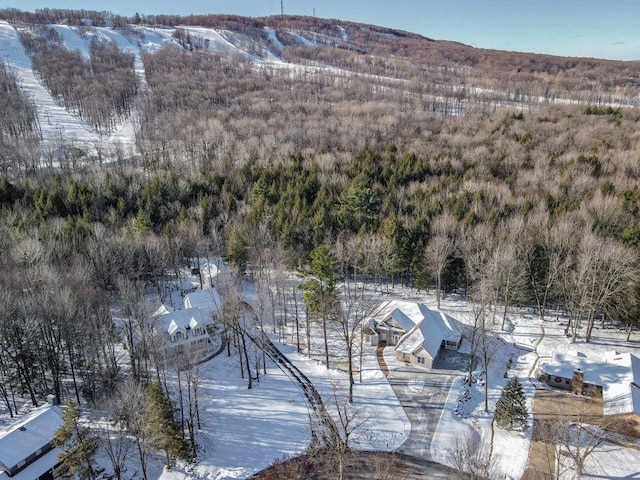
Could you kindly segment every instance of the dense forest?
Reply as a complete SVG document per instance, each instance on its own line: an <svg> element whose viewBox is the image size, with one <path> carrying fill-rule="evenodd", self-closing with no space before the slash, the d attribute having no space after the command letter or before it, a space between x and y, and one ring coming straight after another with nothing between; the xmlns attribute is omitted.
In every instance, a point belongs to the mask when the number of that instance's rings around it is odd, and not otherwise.
<svg viewBox="0 0 640 480"><path fill-rule="evenodd" d="M342 43L335 23L308 18L162 17L126 19L88 12L2 10L0 16L25 27L21 37L38 74L53 96L97 130L105 133L133 114L138 156L115 155L107 165L86 156L79 164L42 165L36 108L20 90L14 75L0 63L0 268L0 398L10 413L16 410L15 396L25 395L35 404L48 393L96 402L110 396L123 376L115 346L126 343L134 377L149 383L160 368L151 344L135 342L111 322L110 304L116 300L124 305L132 329L148 329L149 314L140 304L148 287L159 289L167 274L207 256L222 255L241 275L262 270L296 270L318 246L331 246L344 278L356 277L381 284L400 282L425 290L456 292L500 306L504 313L513 305L533 306L543 319L551 307L569 314L568 336L590 338L593 329L612 321L632 329L640 317L640 112L637 106L640 66L629 63L484 51L392 30L343 24L350 36ZM264 31L272 27L284 49L277 54L297 68L253 62L250 57L206 51L206 42L175 29L178 45L143 53L144 89L134 73L134 57L112 43L92 42L90 60L64 48L55 31L45 25L63 19L71 24L113 25L128 32L136 30L129 24L202 25L232 30L231 40L254 45L252 53L258 56L277 50ZM304 47L301 38L326 40L316 48Z"/></svg>

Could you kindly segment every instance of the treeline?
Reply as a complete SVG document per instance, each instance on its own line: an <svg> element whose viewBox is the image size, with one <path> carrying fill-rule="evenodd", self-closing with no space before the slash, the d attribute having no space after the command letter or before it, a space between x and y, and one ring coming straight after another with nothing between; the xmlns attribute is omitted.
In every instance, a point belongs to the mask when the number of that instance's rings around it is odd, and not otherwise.
<svg viewBox="0 0 640 480"><path fill-rule="evenodd" d="M0 183L2 202L0 221L0 242L4 253L0 261L3 273L0 284L0 397L9 412L17 412L16 398L25 394L35 404L48 394L96 402L110 396L123 375L122 347L124 343L130 362L130 374L139 382L149 382L165 368L153 347L153 318L146 302L147 285L161 286L167 271L176 271L195 251L193 246L202 234L191 230L191 223L172 212L144 218L151 208L154 184L145 184L139 216L123 207L126 195L141 186L131 184L121 191L117 181L90 179L77 182L68 177L53 177L40 187L26 185L14 186L3 179ZM123 306L124 318L120 324L113 321L111 310L115 299ZM148 229L151 220L164 223L161 236ZM124 209L121 222L115 218L100 220L99 215L118 215L120 209ZM113 208L107 205L110 195L116 198ZM119 227L111 231L109 226L120 223Z"/></svg>
<svg viewBox="0 0 640 480"><path fill-rule="evenodd" d="M435 41L417 34L381 27L341 21L298 16L251 18L227 15L137 15L128 18L97 12L43 9L32 13L9 9L0 11L0 17L15 23L21 22L30 24L61 23L103 26L108 22L116 28L125 28L130 24L175 27L181 25L208 27L226 31L231 41L255 54L268 51L278 55L282 53L287 61L304 63L321 61L323 65L344 68L354 73L391 77L425 84L428 89L435 89L442 94L469 99L472 104L481 96L495 96L495 101L527 104L550 103L570 100L598 104L633 104L640 81L640 66L635 62L612 61L589 58L568 58L554 56L480 49L449 41ZM277 36L286 47L285 52L280 52L270 43L266 28L274 29ZM312 42L312 47L292 42L296 35Z"/></svg>
<svg viewBox="0 0 640 480"><path fill-rule="evenodd" d="M138 141L144 162L165 165L181 163L187 168L197 170L217 168L225 163L236 166L252 158L269 165L290 154L323 151L340 155L370 148L383 148L390 138L401 148L427 132L439 129L440 120L433 112L453 108L455 104L447 99L426 96L421 99L418 92L396 88L392 80L367 78L329 71L293 69L263 66L258 69L246 60L202 52L189 52L166 48L143 55L150 93L140 107Z"/></svg>
<svg viewBox="0 0 640 480"><path fill-rule="evenodd" d="M298 46L283 53L288 61L321 60L323 64L349 69L354 72L376 75L389 75L407 80L418 79L429 84L452 87L464 86L463 95L479 95L478 89L491 89L494 94L505 93L504 99L515 99L523 103L554 102L557 98L596 103L631 103L640 81L640 68L636 63L584 58L571 58L473 48L456 42L435 41L417 34L381 27L341 21L298 16L276 16L257 19L224 15L199 15L195 16L158 18L151 16L146 19L152 24L204 26L238 32L246 35L266 49L271 49L264 33L265 28L273 28L284 45L292 47L290 33L298 35L314 43L313 47Z"/></svg>
<svg viewBox="0 0 640 480"><path fill-rule="evenodd" d="M282 58L307 66L294 68L262 65L258 68L245 58L200 50L207 44L178 28L176 35L188 51L166 48L143 55L150 92L140 108L137 138L144 165L152 163L167 165L186 162L188 169L210 169L225 163L237 165L251 158L270 164L283 156L322 151L347 157L359 150L381 150L391 141L402 151L416 151L423 147L423 140L439 130L443 116L488 115L512 105L532 112L546 103L563 102L579 97L594 109L621 109L606 104L617 100L601 91L573 89L565 85L558 90L542 81L531 80L524 89L517 81L497 81L490 85L482 74L482 87L475 87L467 81L477 74L472 67L415 64L409 59L376 57L334 47L285 46ZM616 98L625 104L633 97Z"/></svg>
<svg viewBox="0 0 640 480"><path fill-rule="evenodd" d="M120 15L116 15L109 12L102 12L80 9L53 9L47 8L41 9L37 9L33 12L22 11L14 8L8 8L4 9L0 9L0 18L4 19L14 24L35 24L40 25L57 24L63 24L77 26L85 26L90 25L103 27L108 25L119 26L131 23L131 19Z"/></svg>
<svg viewBox="0 0 640 480"><path fill-rule="evenodd" d="M300 49L295 53L303 58L308 55L315 55L325 47L337 47L360 55L351 55L354 70L384 75L390 72L397 78L428 80L434 70L449 71L448 85L465 85L468 95L475 88L486 88L514 94L516 90L533 101L540 96L548 101L557 98L572 99L589 102L615 102L631 99L640 82L640 69L636 62L624 62L587 58L568 58L554 56L473 48L456 42L432 40L416 34L375 26L306 17L283 17L276 16L263 19L266 25L276 29L278 33L291 31L318 43L314 48ZM344 62L344 55L333 54ZM319 33L330 41L323 41Z"/></svg>
<svg viewBox="0 0 640 480"><path fill-rule="evenodd" d="M425 288L439 283L447 291L471 292L488 271L517 273L519 280L509 279L510 292L495 300L502 304L539 304L541 315L550 304L576 312L584 310L588 297L601 299L589 314L633 322L637 298L635 278L640 237L640 196L637 141L632 140L638 112L613 110L595 116L592 109L549 109L543 114L501 113L486 121L468 118L445 122L418 151L401 151L394 145L361 151L347 158L326 153L287 156L269 164L253 158L236 168L227 162L188 174L182 163L147 165L151 177L121 172L81 181L59 176L42 185L3 183L0 200L16 228L40 228L59 219L90 234L92 224L103 223L109 232L162 238L175 236L175 231L188 231L191 237L216 235L228 241L225 253L242 269L258 262L266 245L284 250L293 267L319 244L339 245L345 270L367 275L374 280L397 278ZM573 296L582 284L577 268L610 268L619 261L606 252L615 252L627 262L613 277L623 282L614 293L601 296L592 293L577 301ZM439 273L429 251L437 237L453 242ZM515 267L502 269L497 254L510 250ZM93 274L108 289L116 282L104 272ZM136 266L138 272L157 271L151 262ZM601 269L597 278L607 278Z"/></svg>
<svg viewBox="0 0 640 480"><path fill-rule="evenodd" d="M110 42L93 37L90 46L90 59L85 59L80 51L71 51L65 48L60 35L51 27L40 27L35 30L24 30L20 32L20 38L27 52L31 56L34 69L54 98L59 100L67 109L75 112L94 128L103 133L109 133L130 114L137 89L135 72L133 67L134 55L121 51L115 42Z"/></svg>
<svg viewBox="0 0 640 480"><path fill-rule="evenodd" d="M20 88L15 75L8 70L6 65L0 61L0 110L2 114L0 118L0 175L7 177L15 165L34 164L33 158L26 159L35 155L34 151L40 139L40 134L36 109L34 105Z"/></svg>

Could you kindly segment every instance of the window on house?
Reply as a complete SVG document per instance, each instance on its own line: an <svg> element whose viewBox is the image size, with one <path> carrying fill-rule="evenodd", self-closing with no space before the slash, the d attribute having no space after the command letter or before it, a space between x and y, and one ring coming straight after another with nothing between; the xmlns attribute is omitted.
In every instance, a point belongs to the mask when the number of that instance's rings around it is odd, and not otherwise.
<svg viewBox="0 0 640 480"><path fill-rule="evenodd" d="M417 359L418 363L421 364L425 364L425 359L424 357L418 356Z"/></svg>
<svg viewBox="0 0 640 480"><path fill-rule="evenodd" d="M183 334L184 333L179 331L175 333L174 338L176 340L180 340L184 338Z"/></svg>

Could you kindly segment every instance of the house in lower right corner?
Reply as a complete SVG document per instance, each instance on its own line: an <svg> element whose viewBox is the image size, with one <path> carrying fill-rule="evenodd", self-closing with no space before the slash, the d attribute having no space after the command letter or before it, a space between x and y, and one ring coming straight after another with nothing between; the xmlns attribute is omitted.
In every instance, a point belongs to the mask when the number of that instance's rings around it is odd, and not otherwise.
<svg viewBox="0 0 640 480"><path fill-rule="evenodd" d="M631 353L620 353L616 351L610 351L598 358L588 357L582 353L570 354L555 353L551 361L542 363L538 367L536 371L536 377L541 381L550 386L568 391L574 394L603 397L604 415L625 415L629 414L640 415L640 358Z"/></svg>

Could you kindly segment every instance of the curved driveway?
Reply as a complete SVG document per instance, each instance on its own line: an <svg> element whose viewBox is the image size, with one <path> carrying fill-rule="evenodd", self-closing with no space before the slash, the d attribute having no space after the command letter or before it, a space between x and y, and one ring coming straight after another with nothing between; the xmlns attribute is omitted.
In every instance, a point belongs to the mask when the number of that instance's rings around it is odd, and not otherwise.
<svg viewBox="0 0 640 480"><path fill-rule="evenodd" d="M405 365L394 368L390 371L381 363L381 368L388 373L388 379L407 415L411 424L411 432L406 441L399 448L397 452L428 460L432 460L430 448L442 411L445 405L452 380L463 373L463 369L467 360L464 356L455 352L445 352L444 358L439 363L443 368L429 369Z"/></svg>

